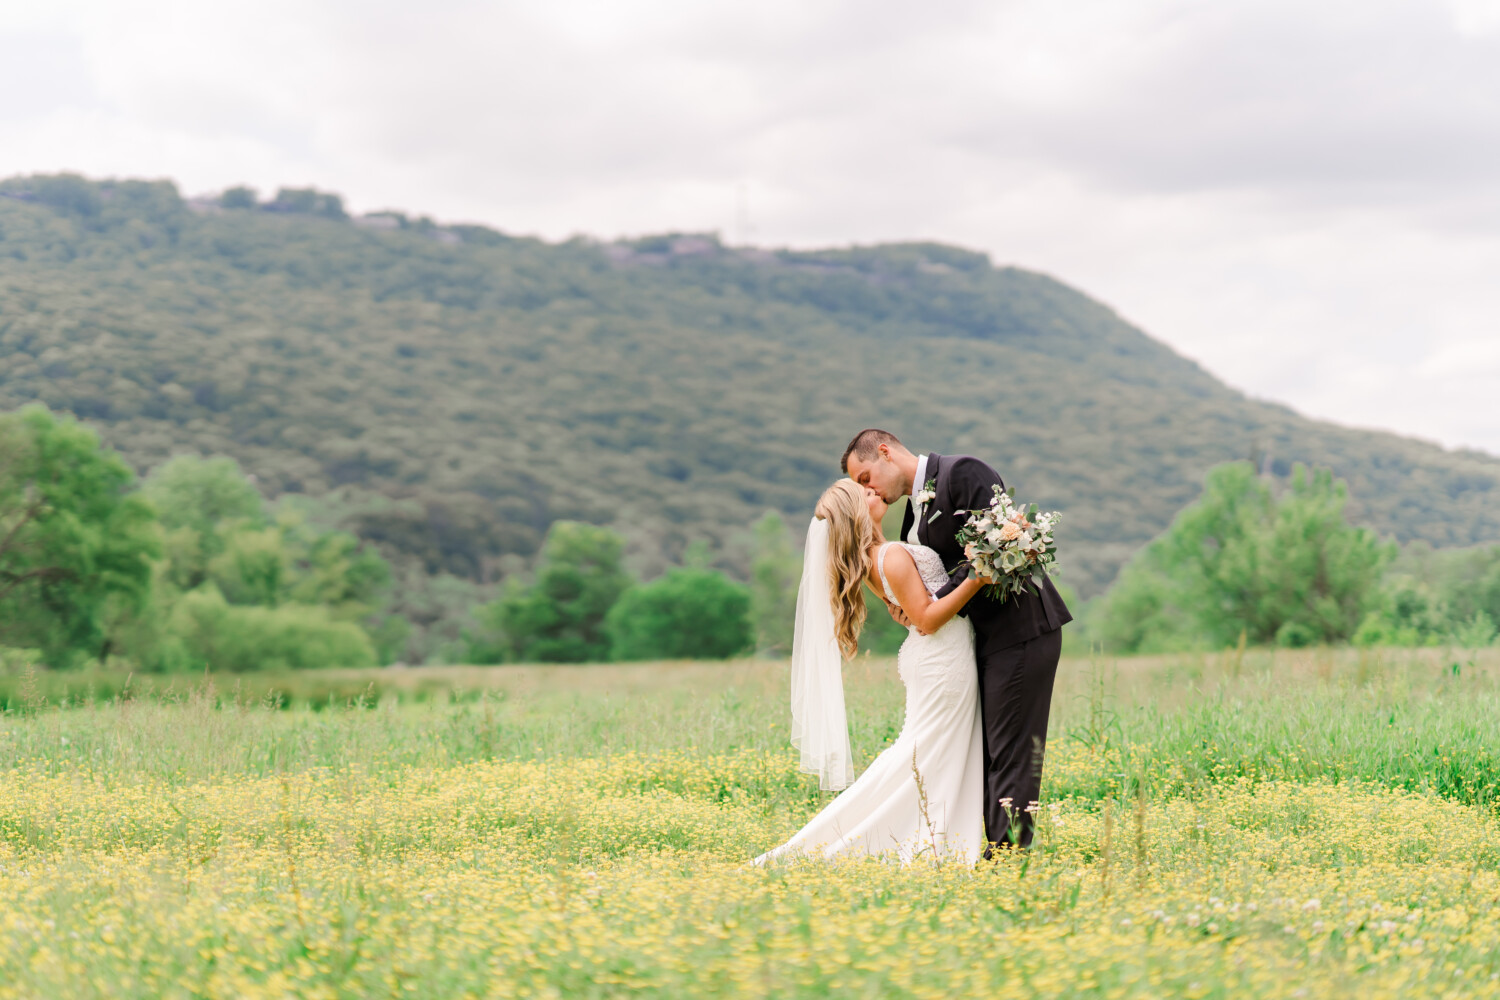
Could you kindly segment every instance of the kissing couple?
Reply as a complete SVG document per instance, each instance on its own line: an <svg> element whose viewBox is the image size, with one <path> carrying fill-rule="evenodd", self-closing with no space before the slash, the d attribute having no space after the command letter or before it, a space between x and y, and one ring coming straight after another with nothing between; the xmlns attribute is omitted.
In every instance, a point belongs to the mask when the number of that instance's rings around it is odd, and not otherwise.
<svg viewBox="0 0 1500 1000"><path fill-rule="evenodd" d="M866 428L851 440L840 463L846 477L824 491L809 526L798 598L791 667L792 735L804 771L819 775L822 790L844 790L788 842L756 858L757 865L782 857L896 854L904 864L921 857L975 862L998 847L1031 845L1052 691L1068 609L1046 574L1002 603L980 592L986 580L973 578L957 535L971 511L986 508L1003 482L996 471L975 457L912 453L890 432ZM854 781L842 683L842 661L854 655L866 615L864 586L881 596L893 618L909 628L896 662L906 695L903 727L897 739ZM888 507L902 496L910 496L899 542L885 542L879 527Z"/></svg>

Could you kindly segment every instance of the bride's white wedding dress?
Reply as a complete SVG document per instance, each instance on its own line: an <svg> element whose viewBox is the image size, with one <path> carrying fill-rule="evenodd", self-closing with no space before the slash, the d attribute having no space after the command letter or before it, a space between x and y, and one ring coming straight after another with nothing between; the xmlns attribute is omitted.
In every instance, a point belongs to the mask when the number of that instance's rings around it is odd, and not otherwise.
<svg viewBox="0 0 1500 1000"><path fill-rule="evenodd" d="M983 743L972 627L965 618L955 617L928 637L911 628L898 653L897 668L906 691L904 724L895 743L881 753L858 779L785 844L755 859L758 865L780 857L894 853L904 863L925 857L976 862L982 851L984 778ZM893 541L882 546L876 561L888 600L897 602L884 573L886 553L897 544L909 551L930 594L935 592L948 580L940 556L930 548Z"/></svg>

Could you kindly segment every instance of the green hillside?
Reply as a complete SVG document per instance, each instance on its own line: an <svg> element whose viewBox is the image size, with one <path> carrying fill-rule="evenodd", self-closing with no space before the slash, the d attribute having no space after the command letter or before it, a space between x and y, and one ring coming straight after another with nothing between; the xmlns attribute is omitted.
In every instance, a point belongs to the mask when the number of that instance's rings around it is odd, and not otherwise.
<svg viewBox="0 0 1500 1000"><path fill-rule="evenodd" d="M982 254L926 243L804 253L725 248L711 237L666 236L607 246L578 239L559 244L392 215L349 220L335 197L288 191L267 205L240 194L220 204L186 204L171 184L51 177L0 181L0 410L37 400L87 419L141 471L185 449L236 456L268 495L307 493L328 516L378 542L396 561L486 581L535 550L549 522L562 517L616 525L630 539L632 564L649 576L703 538L723 565L743 568L745 527L772 507L800 526L853 430L885 425L916 446L991 459L1023 498L1065 510L1066 578L1085 595L1102 589L1123 561L1197 494L1206 468L1224 460L1256 456L1283 477L1297 460L1330 466L1350 483L1353 516L1390 536L1448 546L1500 539L1500 459L1318 422L1238 394L1088 297L1044 275L993 266Z"/></svg>

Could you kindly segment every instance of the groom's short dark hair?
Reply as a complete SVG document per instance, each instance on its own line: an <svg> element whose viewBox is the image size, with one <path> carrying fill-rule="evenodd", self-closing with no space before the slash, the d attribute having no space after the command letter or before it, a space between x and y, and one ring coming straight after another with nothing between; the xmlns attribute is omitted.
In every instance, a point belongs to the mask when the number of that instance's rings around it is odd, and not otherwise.
<svg viewBox="0 0 1500 1000"><path fill-rule="evenodd" d="M901 443L896 436L887 431L874 428L868 428L857 433L847 446L841 459L841 468L844 474L848 475L848 462L851 454L864 461L871 461L876 457L880 444L886 444L901 447Z"/></svg>

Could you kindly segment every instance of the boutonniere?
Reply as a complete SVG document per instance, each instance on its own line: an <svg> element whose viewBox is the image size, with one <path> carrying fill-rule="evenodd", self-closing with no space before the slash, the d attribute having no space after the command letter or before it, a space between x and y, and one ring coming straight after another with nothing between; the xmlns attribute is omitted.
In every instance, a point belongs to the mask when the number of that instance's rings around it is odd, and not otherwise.
<svg viewBox="0 0 1500 1000"><path fill-rule="evenodd" d="M913 495L913 502L920 506L925 506L936 498L936 479L929 479L922 489ZM934 510L928 520L928 524L941 515L941 511Z"/></svg>

